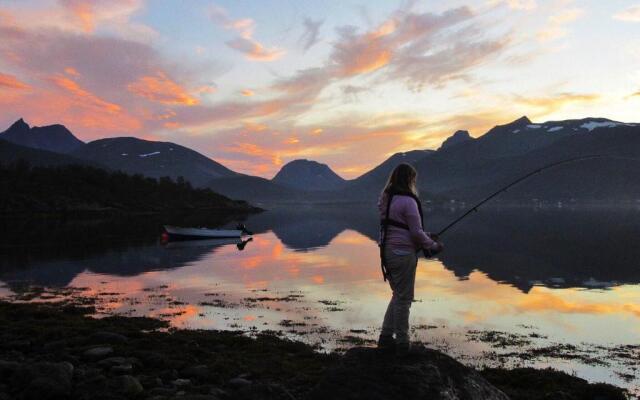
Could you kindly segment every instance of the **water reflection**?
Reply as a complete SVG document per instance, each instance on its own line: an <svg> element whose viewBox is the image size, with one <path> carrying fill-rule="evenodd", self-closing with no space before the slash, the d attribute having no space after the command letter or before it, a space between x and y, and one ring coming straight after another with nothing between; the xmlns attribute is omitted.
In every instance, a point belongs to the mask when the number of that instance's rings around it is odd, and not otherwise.
<svg viewBox="0 0 640 400"><path fill-rule="evenodd" d="M162 244L158 240L160 221L143 222L127 221L82 222L81 233L88 229L105 242L87 250L72 246L31 246L3 247L0 265L0 280L9 286L0 289L0 295L9 295L23 289L24 282L45 286L70 286L87 288L82 295L100 297L103 311L165 317L177 326L212 329L281 330L294 337L331 348L341 346L339 338L354 331L364 340L375 338L390 292L380 276L376 239L378 229L375 209L359 206L348 210L336 208L275 210L249 217L244 223L257 234L241 251L235 241L205 241ZM438 260L420 260L416 286L417 301L412 308L412 325L423 328L414 330L413 337L472 360L493 349L488 344L470 340L469 332L481 329L497 330L525 336L535 347L556 343L611 345L636 343L640 330L640 270L636 261L640 259L640 213L635 210L538 210L506 209L479 211L445 237L447 247ZM576 361L546 359L532 363L539 366L553 365L588 378L635 386L638 381L624 382L615 373L631 366L596 366ZM458 212L447 210L429 210L427 226L434 230L444 225ZM48 228L53 237L73 231L72 223ZM115 237L119 240L112 244L104 237Z"/></svg>

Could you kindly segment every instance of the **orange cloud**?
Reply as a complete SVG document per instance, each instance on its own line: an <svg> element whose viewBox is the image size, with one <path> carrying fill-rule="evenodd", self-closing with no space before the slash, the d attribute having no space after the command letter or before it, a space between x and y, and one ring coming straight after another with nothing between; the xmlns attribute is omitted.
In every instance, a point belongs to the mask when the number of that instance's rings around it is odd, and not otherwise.
<svg viewBox="0 0 640 400"><path fill-rule="evenodd" d="M249 89L245 89L241 91L241 95L248 97L254 96L255 95L254 91L253 91Z"/></svg>
<svg viewBox="0 0 640 400"><path fill-rule="evenodd" d="M51 81L61 88L67 91L83 101L86 101L98 108L110 113L118 113L121 111L121 107L117 104L111 103L101 99L92 93L82 88L74 81L66 77L58 75L50 78Z"/></svg>
<svg viewBox="0 0 640 400"><path fill-rule="evenodd" d="M253 37L255 26L254 20L247 18L234 20L230 18L225 10L219 7L214 9L212 15L212 19L226 28L236 31L239 36L226 42L228 46L244 54L246 58L255 61L273 61L283 56L286 52L279 48L268 48L263 45Z"/></svg>
<svg viewBox="0 0 640 400"><path fill-rule="evenodd" d="M544 97L524 97L516 96L515 99L516 102L529 107L533 107L540 110L530 114L535 117L543 116L551 113L571 104L580 103L593 103L598 101L601 99L601 95L588 93L584 94L566 92Z"/></svg>
<svg viewBox="0 0 640 400"><path fill-rule="evenodd" d="M80 74L75 68L71 67L66 67L64 70L66 74L76 77L80 76Z"/></svg>
<svg viewBox="0 0 640 400"><path fill-rule="evenodd" d="M165 104L184 105L191 106L199 104L199 100L189 95L185 89L169 78L162 72L157 72L156 76L144 76L140 78L135 82L128 85L127 89L131 92L137 95L159 103Z"/></svg>
<svg viewBox="0 0 640 400"><path fill-rule="evenodd" d="M269 61L273 61L280 58L285 54L284 50L277 48L267 48L253 38L238 37L227 42L228 46L245 54L246 58L251 60L268 62Z"/></svg>
<svg viewBox="0 0 640 400"><path fill-rule="evenodd" d="M20 90L29 89L30 86L22 82L12 75L0 73L0 89L3 88L16 89Z"/></svg>
<svg viewBox="0 0 640 400"><path fill-rule="evenodd" d="M83 30L88 33L94 31L95 27L95 22L93 6L90 2L74 0L63 0L63 4L65 4L68 10L72 12L79 20L81 24Z"/></svg>

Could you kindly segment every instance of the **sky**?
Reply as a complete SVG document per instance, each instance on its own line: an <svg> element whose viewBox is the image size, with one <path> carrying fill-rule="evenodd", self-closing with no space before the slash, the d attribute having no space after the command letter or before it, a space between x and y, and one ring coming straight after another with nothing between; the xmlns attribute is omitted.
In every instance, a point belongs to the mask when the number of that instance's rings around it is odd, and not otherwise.
<svg viewBox="0 0 640 400"><path fill-rule="evenodd" d="M397 152L418 149L435 149L456 130L465 128L476 138L492 127L526 115L535 122L586 117L603 117L626 122L640 122L640 0L448 0L412 1L346 0L308 1L292 0L0 0L0 131L22 116L31 125L65 124L80 140L89 141L106 137L133 136L145 139L174 142L194 149L236 171L271 178L287 162L304 157L325 163L345 178L355 178Z"/></svg>

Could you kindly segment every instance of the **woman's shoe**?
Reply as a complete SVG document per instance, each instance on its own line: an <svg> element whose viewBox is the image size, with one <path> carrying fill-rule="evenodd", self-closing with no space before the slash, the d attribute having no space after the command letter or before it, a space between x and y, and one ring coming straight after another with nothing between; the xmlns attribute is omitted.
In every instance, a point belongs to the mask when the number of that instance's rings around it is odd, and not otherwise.
<svg viewBox="0 0 640 400"><path fill-rule="evenodd" d="M400 343L396 343L395 350L396 356L401 358L406 357L410 353L411 347L410 343L408 342L398 342Z"/></svg>
<svg viewBox="0 0 640 400"><path fill-rule="evenodd" d="M395 350L396 346L396 342L392 335L381 335L379 338L377 345L378 349L384 350L388 350L392 351Z"/></svg>

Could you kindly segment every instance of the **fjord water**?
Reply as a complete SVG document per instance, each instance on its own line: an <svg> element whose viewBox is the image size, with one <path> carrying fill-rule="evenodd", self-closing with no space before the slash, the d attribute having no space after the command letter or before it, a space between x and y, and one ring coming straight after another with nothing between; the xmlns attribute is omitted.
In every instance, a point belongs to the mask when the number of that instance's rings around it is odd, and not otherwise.
<svg viewBox="0 0 640 400"><path fill-rule="evenodd" d="M250 216L244 223L255 232L253 240L239 247L235 241L197 241L162 244L158 239L163 218L68 221L2 221L3 241L0 275L2 297L15 299L30 286L49 288L44 298L70 295L58 288L76 288L72 295L98 298L98 312L162 317L177 327L211 329L271 330L330 350L375 340L390 293L381 277L377 244L378 222L375 209L368 205L349 207L285 207ZM544 208L510 207L481 209L444 236L446 249L437 260L420 259L411 318L414 338L441 349L470 364L552 366L595 381L606 381L638 390L637 360L616 359L620 346L637 345L640 335L640 207L594 209L555 207ZM426 229L436 230L461 213L462 209L431 209L426 211ZM526 353L544 348L571 350L567 353L525 357Z"/></svg>

